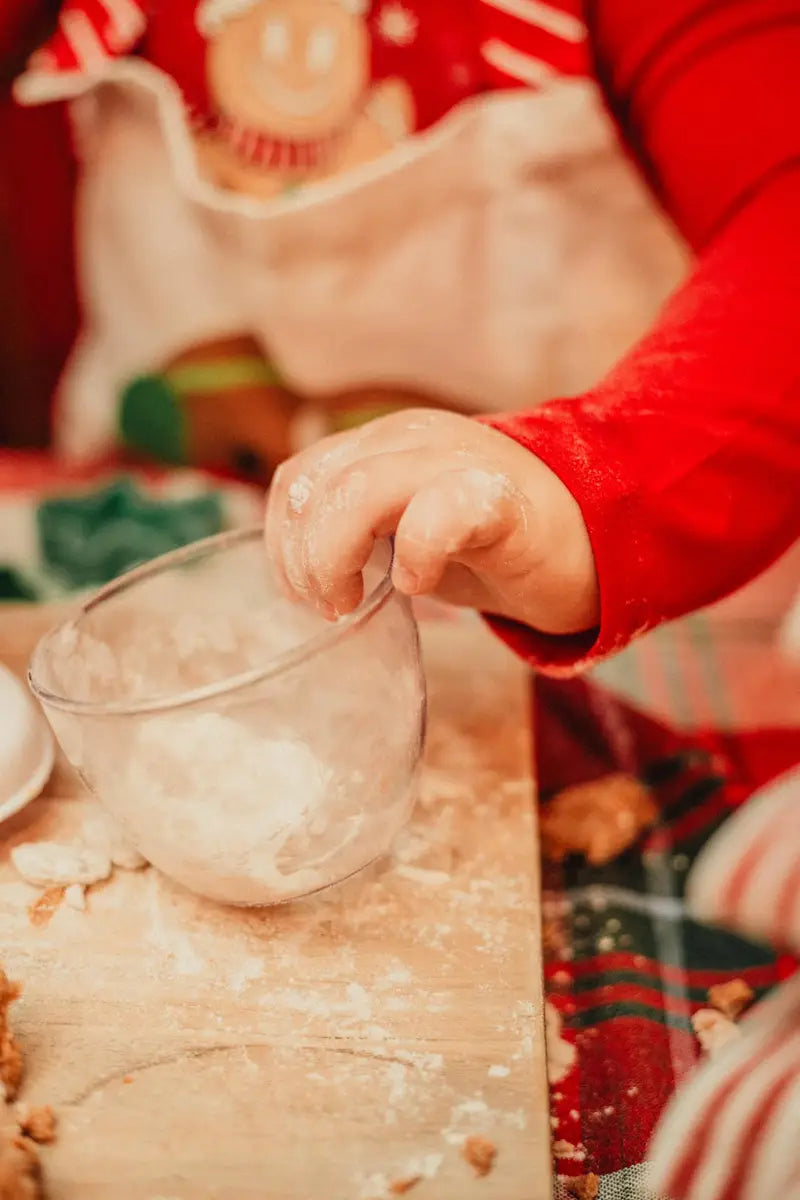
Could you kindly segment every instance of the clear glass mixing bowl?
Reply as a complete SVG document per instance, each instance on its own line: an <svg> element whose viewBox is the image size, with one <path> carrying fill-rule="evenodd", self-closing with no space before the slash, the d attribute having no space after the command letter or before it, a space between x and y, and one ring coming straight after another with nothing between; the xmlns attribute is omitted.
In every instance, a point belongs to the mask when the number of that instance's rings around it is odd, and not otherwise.
<svg viewBox="0 0 800 1200"><path fill-rule="evenodd" d="M357 611L333 625L282 595L264 550L259 529L205 539L129 572L91 598L74 617L45 636L34 652L28 678L68 759L144 856L167 875L197 893L229 904L262 905L291 900L339 882L385 852L410 815L423 737L425 699L417 630L410 606L390 585L390 547L381 545L365 571L365 599Z"/></svg>

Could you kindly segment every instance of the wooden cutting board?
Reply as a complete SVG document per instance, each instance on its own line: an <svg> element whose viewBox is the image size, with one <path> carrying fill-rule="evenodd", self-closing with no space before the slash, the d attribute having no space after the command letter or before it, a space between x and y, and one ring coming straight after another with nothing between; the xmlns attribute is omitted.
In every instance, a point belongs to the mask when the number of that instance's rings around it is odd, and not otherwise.
<svg viewBox="0 0 800 1200"><path fill-rule="evenodd" d="M545 1071L537 873L527 678L522 669L473 618L426 622L422 631L431 696L427 760L416 814L387 861L313 900L265 911L226 910L182 892L153 870L122 872L91 892L83 914L61 905L47 925L32 927L27 908L38 894L15 876L7 851L22 840L74 838L93 807L70 769L60 761L45 796L0 828L0 941L5 968L26 987L13 1015L28 1067L22 1099L55 1106L60 1120L59 1141L43 1153L50 1200L385 1200L393 1183L424 1177L409 1194L417 1200L548 1200L552 1193ZM55 614L32 608L0 609L0 658L22 674L31 648ZM480 1180L461 1156L465 1136L487 1137L498 1147L494 1169Z"/></svg>

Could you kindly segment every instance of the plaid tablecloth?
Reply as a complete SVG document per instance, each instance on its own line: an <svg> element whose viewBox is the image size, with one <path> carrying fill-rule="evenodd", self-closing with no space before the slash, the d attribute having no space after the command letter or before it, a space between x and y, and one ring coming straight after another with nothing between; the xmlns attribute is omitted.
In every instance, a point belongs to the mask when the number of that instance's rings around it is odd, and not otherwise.
<svg viewBox="0 0 800 1200"><path fill-rule="evenodd" d="M543 862L547 997L563 1016L565 1037L577 1047L576 1069L551 1089L553 1135L558 1176L557 1197L564 1196L566 1179L594 1171L600 1178L599 1200L634 1200L647 1195L644 1163L651 1134L667 1101L701 1056L689 1017L706 1003L709 986L741 977L759 998L796 970L796 962L763 946L692 921L684 908L685 884L695 858L711 836L756 790L800 762L800 665L787 661L778 650L776 629L800 577L800 559L796 554L745 593L722 606L656 632L584 680L534 682L538 782L542 802L566 786L621 771L637 776L651 788L661 817L655 827L618 859L599 869L573 858L560 867Z"/></svg>
<svg viewBox="0 0 800 1200"><path fill-rule="evenodd" d="M542 801L567 786L621 771L638 777L650 787L661 817L639 842L605 867L592 867L574 857L561 866L543 862L547 997L563 1017L564 1037L576 1047L576 1066L551 1089L551 1118L559 1200L575 1176L599 1175L599 1200L639 1200L646 1195L645 1164L649 1139L664 1105L700 1056L689 1017L705 1004L708 986L741 977L759 998L795 971L796 963L768 948L691 921L683 906L685 881L695 857L711 835L757 788L800 761L800 669L780 657L774 629L800 577L797 558L750 592L714 613L700 615L654 634L585 680L533 680L537 774ZM58 470L46 460L0 454L0 598L44 600L101 584L125 567L204 534L257 519L261 501L249 491L191 474L124 476L110 469L93 475Z"/></svg>

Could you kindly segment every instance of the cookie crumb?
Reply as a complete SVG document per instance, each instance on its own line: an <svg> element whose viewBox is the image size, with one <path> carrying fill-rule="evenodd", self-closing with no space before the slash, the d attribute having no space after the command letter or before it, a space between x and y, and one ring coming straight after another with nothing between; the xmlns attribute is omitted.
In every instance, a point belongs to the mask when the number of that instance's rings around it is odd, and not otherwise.
<svg viewBox="0 0 800 1200"><path fill-rule="evenodd" d="M510 1068L503 1064L493 1064L488 1069L488 1076L492 1078L507 1078L510 1074Z"/></svg>
<svg viewBox="0 0 800 1200"><path fill-rule="evenodd" d="M67 906L77 911L85 911L86 907L86 892L84 886L80 884L70 884L64 891L64 901Z"/></svg>
<svg viewBox="0 0 800 1200"><path fill-rule="evenodd" d="M65 887L49 887L28 907L28 915L30 923L35 927L42 927L48 924L61 904L65 894Z"/></svg>
<svg viewBox="0 0 800 1200"><path fill-rule="evenodd" d="M703 1050L710 1055L718 1053L725 1045L741 1036L741 1031L729 1018L716 1009L704 1008L694 1013L691 1018L691 1023L697 1038Z"/></svg>
<svg viewBox="0 0 800 1200"><path fill-rule="evenodd" d="M484 1177L489 1174L493 1167L497 1154L497 1149L493 1142L486 1138L478 1135L472 1135L466 1139L463 1149L463 1155L466 1160L473 1168L477 1176Z"/></svg>
<svg viewBox="0 0 800 1200"><path fill-rule="evenodd" d="M562 1037L562 1018L558 1009L548 1000L545 1004L547 1071L550 1086L557 1085L569 1075L575 1063L577 1056L576 1048Z"/></svg>
<svg viewBox="0 0 800 1200"><path fill-rule="evenodd" d="M389 1191L391 1195L405 1195L418 1185L423 1179L422 1175L418 1174L393 1181L389 1186Z"/></svg>
<svg viewBox="0 0 800 1200"><path fill-rule="evenodd" d="M4 971L0 967L0 1082L3 1086L4 1100L13 1100L18 1090L23 1071L21 1054L8 1023L8 1011L10 1006L21 994L21 985L8 979Z"/></svg>
<svg viewBox="0 0 800 1200"><path fill-rule="evenodd" d="M754 998L754 992L746 982L740 978L736 978L723 983L715 985L709 988L707 994L710 1005L730 1019L735 1020L750 1004Z"/></svg>
<svg viewBox="0 0 800 1200"><path fill-rule="evenodd" d="M49 1105L32 1108L24 1106L18 1114L19 1127L22 1133L38 1144L47 1144L55 1141L57 1120L55 1114Z"/></svg>
<svg viewBox="0 0 800 1200"><path fill-rule="evenodd" d="M599 1193L599 1177L593 1173L565 1179L564 1183L567 1194L575 1200L596 1200Z"/></svg>
<svg viewBox="0 0 800 1200"><path fill-rule="evenodd" d="M563 955L568 948L567 937L563 922L560 918L546 917L542 924L542 945L544 957L547 961L556 960L561 960Z"/></svg>
<svg viewBox="0 0 800 1200"><path fill-rule="evenodd" d="M540 831L543 854L546 858L558 864L571 855L581 855L591 864L601 866L613 860L631 846L645 829L657 820L658 810L648 788L635 777L622 773L615 773L598 779L569 787L556 794L545 806L540 817Z"/></svg>

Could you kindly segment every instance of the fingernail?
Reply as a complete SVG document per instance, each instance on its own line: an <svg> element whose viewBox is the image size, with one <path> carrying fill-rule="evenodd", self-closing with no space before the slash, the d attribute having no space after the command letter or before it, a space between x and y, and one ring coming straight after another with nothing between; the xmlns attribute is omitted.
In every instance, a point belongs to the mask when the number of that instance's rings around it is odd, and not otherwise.
<svg viewBox="0 0 800 1200"><path fill-rule="evenodd" d="M399 563L395 563L392 572L392 577L394 585L398 590L407 595L415 594L419 591L420 585L420 581L418 577L406 567Z"/></svg>
<svg viewBox="0 0 800 1200"><path fill-rule="evenodd" d="M316 604L317 609L327 622L334 622L338 619L340 614L337 611L332 605L325 601L320 599Z"/></svg>

